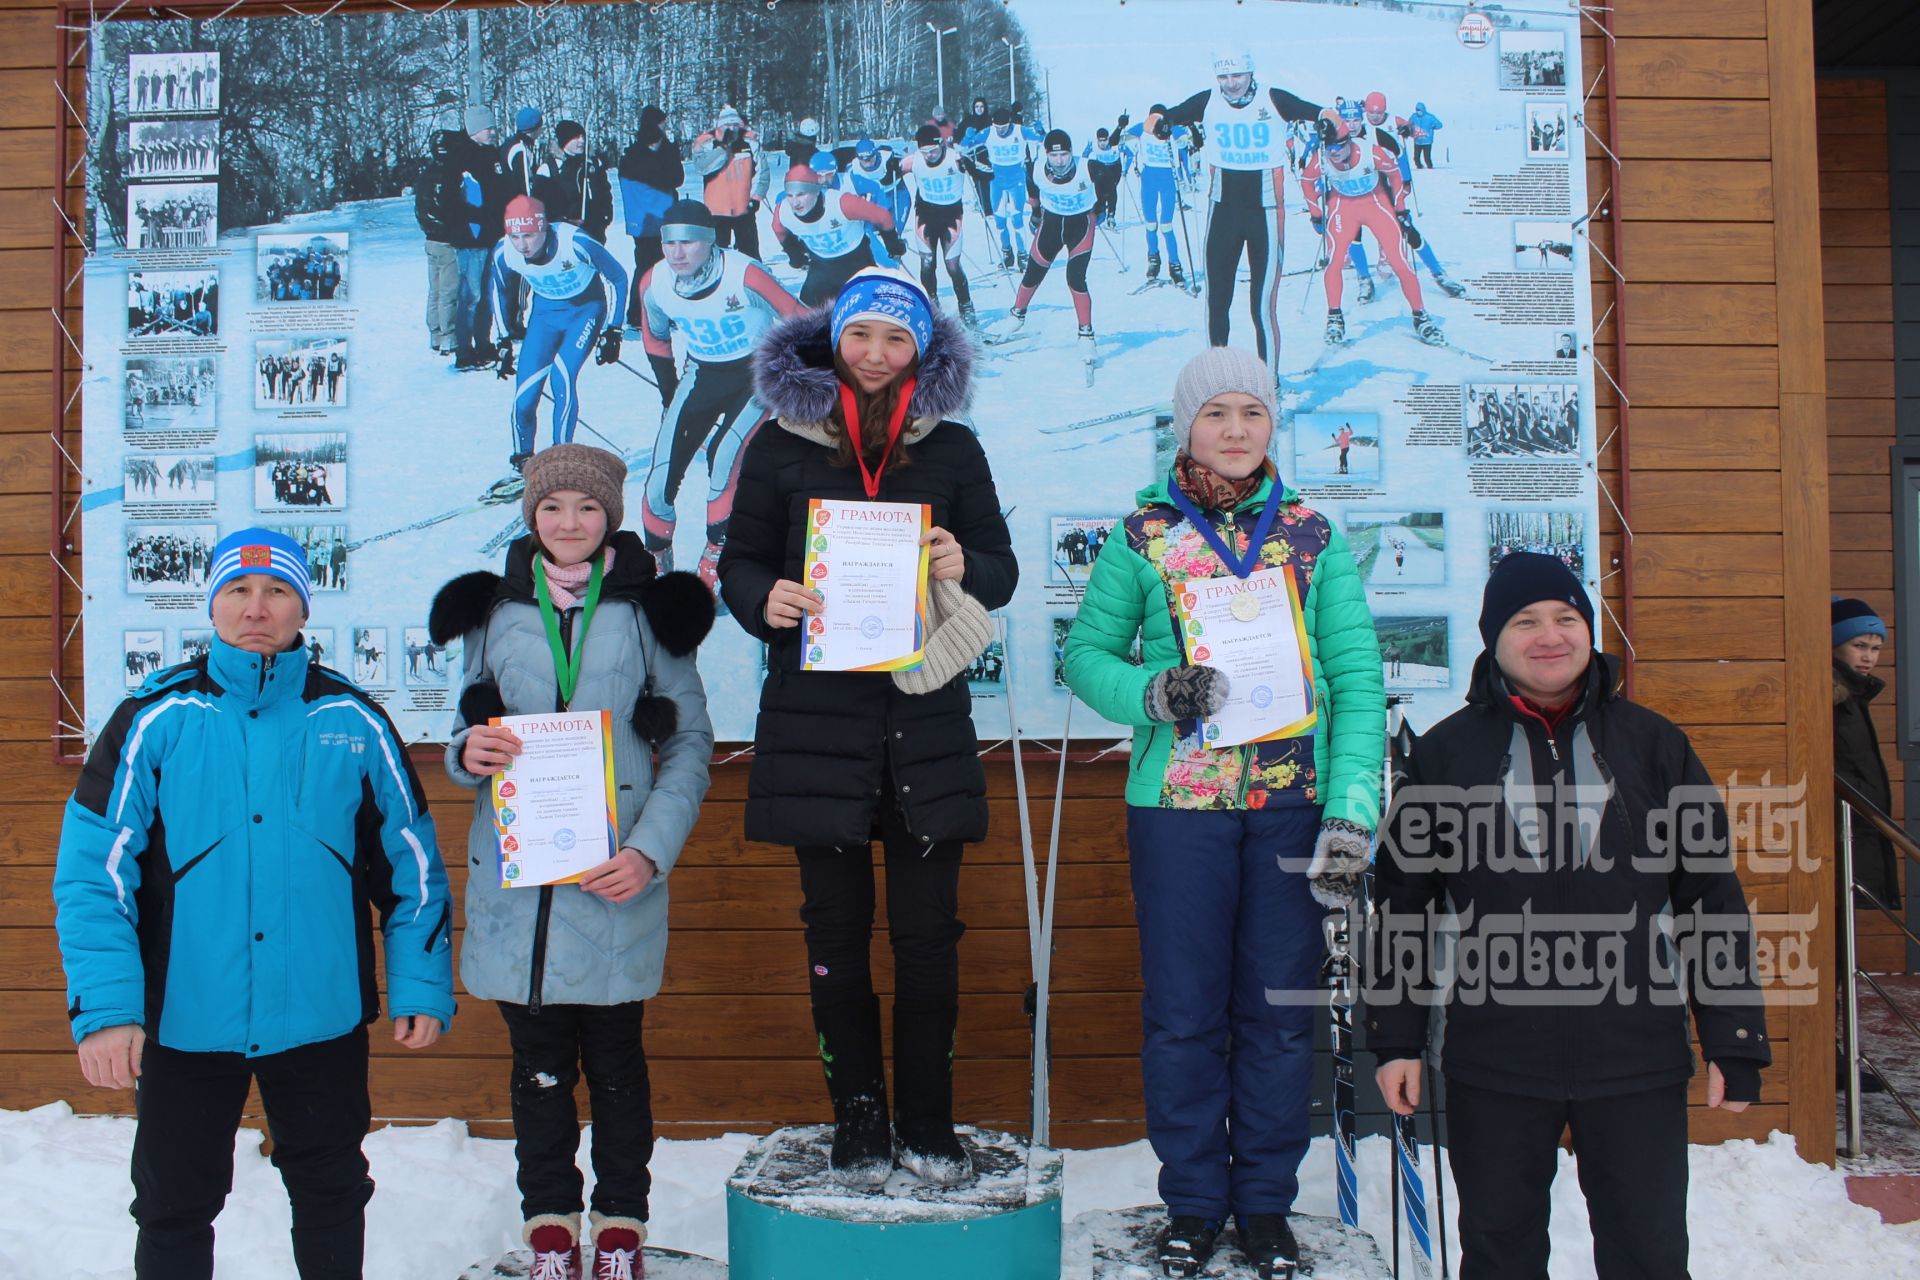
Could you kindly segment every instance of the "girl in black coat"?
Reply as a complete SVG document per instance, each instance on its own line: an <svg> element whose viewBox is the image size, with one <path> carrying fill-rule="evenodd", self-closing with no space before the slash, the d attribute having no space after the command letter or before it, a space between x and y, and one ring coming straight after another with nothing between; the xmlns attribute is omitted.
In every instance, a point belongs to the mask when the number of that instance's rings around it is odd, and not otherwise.
<svg viewBox="0 0 1920 1280"><path fill-rule="evenodd" d="M922 694L908 693L888 674L801 670L802 621L822 606L801 580L808 503L815 498L931 504L931 578L955 583L986 610L1008 603L1018 568L984 452L969 428L950 419L969 399L973 349L958 322L935 312L916 282L876 268L853 277L832 308L793 316L767 333L755 355L756 396L778 417L747 446L719 570L722 598L742 627L769 645L745 818L748 839L794 845L801 869L812 1006L835 1115L832 1171L848 1184L875 1185L888 1177L894 1159L929 1182L956 1182L970 1174L970 1157L953 1132L951 1074L958 987L957 880L963 845L987 834L985 785L963 676ZM896 1104L890 1142L878 1007L867 964L875 899L871 841L877 834L885 849L890 937L895 959L894 1043Z"/></svg>

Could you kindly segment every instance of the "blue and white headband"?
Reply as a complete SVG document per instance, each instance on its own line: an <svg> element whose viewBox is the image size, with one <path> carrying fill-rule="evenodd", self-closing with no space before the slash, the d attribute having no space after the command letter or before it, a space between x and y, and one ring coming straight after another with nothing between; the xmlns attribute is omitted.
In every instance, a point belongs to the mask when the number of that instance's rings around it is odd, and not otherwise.
<svg viewBox="0 0 1920 1280"><path fill-rule="evenodd" d="M836 350L845 327L862 320L877 319L902 327L912 336L918 353L924 357L933 337L933 313L931 305L921 288L905 276L879 268L869 268L856 274L842 289L833 307L830 324L831 341Z"/></svg>

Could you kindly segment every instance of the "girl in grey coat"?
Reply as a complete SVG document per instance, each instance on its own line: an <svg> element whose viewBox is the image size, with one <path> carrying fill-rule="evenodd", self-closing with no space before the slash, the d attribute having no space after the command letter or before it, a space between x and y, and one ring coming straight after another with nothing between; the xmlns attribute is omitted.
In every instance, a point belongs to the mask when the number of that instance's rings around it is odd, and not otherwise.
<svg viewBox="0 0 1920 1280"><path fill-rule="evenodd" d="M470 994L498 1002L514 1051L510 1094L525 1229L538 1263L569 1277L580 1275L582 1177L574 1162L579 1135L573 1088L584 1068L592 1109L594 1276L632 1274L645 1233L653 1127L641 1032L643 1003L660 989L667 937L667 880L706 794L713 736L694 653L715 618L711 594L691 573L659 574L637 535L619 530L626 467L613 453L569 442L538 453L526 464L523 509L531 534L510 545L504 575L469 573L443 586L432 607L430 631L438 644L464 636L465 680L445 767L457 783L478 789L469 840L462 980ZM620 850L575 884L502 889L488 780L521 751L518 737L488 718L565 709L611 711ZM572 664L572 697L564 696L560 653Z"/></svg>

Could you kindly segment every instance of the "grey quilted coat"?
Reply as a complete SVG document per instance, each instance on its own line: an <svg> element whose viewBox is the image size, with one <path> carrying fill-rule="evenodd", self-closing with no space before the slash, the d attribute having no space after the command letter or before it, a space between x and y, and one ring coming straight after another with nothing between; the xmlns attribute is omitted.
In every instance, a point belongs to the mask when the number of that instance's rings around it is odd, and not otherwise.
<svg viewBox="0 0 1920 1280"><path fill-rule="evenodd" d="M606 1005L648 999L660 990L667 942L669 881L708 786L713 735L693 651L713 623L712 597L694 576L682 573L655 576L653 561L633 533L614 535L615 558L585 644L582 674L570 707L612 711L618 823L623 846L640 849L657 865L660 874L636 897L616 906L573 885L502 889L486 779L468 772L459 761L471 725L497 713L525 714L559 710L558 686L549 643L533 593L531 540L523 538L509 549L506 575L468 574L447 584L436 599L429 625L436 637L464 636L465 681L445 768L456 783L477 789L467 851L466 927L460 959L461 982L473 996L537 1007L543 1003ZM571 647L581 611L577 606L563 614L563 635Z"/></svg>

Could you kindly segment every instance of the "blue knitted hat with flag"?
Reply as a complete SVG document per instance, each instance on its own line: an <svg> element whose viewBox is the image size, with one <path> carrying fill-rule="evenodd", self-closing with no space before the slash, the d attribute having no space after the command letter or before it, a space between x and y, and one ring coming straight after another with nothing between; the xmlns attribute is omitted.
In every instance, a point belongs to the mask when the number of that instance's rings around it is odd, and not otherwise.
<svg viewBox="0 0 1920 1280"><path fill-rule="evenodd" d="M230 533L214 549L208 588L208 609L211 617L213 599L230 580L251 574L264 574L282 579L294 587L302 601L304 616L311 613L311 585L306 552L287 534L264 528L254 527Z"/></svg>
<svg viewBox="0 0 1920 1280"><path fill-rule="evenodd" d="M859 271L843 287L832 309L830 328L832 344L837 349L843 330L858 320L879 319L906 329L913 337L917 351L924 356L933 336L933 309L921 286L903 273L875 267Z"/></svg>

